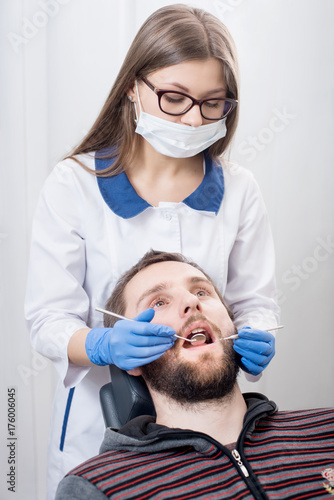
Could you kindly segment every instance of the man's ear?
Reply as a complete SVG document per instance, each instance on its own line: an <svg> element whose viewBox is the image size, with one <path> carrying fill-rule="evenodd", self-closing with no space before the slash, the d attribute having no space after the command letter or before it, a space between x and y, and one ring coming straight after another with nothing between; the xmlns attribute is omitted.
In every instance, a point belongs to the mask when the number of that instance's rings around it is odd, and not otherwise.
<svg viewBox="0 0 334 500"><path fill-rule="evenodd" d="M137 367L133 369L127 371L128 374L134 376L141 376L142 374L142 372L141 367Z"/></svg>

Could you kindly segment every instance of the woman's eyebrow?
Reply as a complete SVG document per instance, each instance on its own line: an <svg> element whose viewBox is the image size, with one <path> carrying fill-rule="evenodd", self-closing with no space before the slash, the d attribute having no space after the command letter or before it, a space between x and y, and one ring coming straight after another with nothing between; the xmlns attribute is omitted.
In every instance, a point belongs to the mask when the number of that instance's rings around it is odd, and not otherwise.
<svg viewBox="0 0 334 500"><path fill-rule="evenodd" d="M187 93L190 93L190 89L184 86L179 83L175 82L167 82L162 85L172 85ZM220 87L216 89L213 89L205 93L205 95L209 95L207 96L221 92L226 92L226 88L224 87ZM162 90L162 87L161 88Z"/></svg>
<svg viewBox="0 0 334 500"><path fill-rule="evenodd" d="M159 292L166 289L168 286L167 282L162 282L160 283L159 283L153 287L147 290L142 293L137 301L136 305L137 309L142 301L147 297L151 295Z"/></svg>

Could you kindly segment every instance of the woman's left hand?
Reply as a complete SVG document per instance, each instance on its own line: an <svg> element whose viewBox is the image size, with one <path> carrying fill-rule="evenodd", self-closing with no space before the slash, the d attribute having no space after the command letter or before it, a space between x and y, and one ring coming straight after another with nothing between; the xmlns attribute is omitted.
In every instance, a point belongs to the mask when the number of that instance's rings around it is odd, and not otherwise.
<svg viewBox="0 0 334 500"><path fill-rule="evenodd" d="M270 333L266 331L251 328L247 326L242 328L238 331L239 339L234 340L233 347L236 352L241 356L242 369L253 375L259 375L268 365L275 354L275 337Z"/></svg>

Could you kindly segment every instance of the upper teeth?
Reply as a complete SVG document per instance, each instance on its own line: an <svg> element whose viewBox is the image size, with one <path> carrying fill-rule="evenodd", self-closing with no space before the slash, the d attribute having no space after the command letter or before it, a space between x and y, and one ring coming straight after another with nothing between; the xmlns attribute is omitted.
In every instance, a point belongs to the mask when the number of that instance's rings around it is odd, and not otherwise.
<svg viewBox="0 0 334 500"><path fill-rule="evenodd" d="M191 333L192 334L200 333L205 332L203 329L204 328L199 328L192 330Z"/></svg>

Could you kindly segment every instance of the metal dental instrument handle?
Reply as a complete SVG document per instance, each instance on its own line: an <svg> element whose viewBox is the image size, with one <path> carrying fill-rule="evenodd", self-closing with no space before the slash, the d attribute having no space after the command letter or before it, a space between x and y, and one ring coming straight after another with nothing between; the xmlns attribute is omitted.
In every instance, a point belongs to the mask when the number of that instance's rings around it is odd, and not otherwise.
<svg viewBox="0 0 334 500"><path fill-rule="evenodd" d="M131 321L136 321L133 319L127 318L123 316L107 310L101 308L95 307L96 311L102 312L102 313L110 315L116 317L116 318ZM192 343L192 340L179 336L176 334L173 335L173 336L178 338L189 342Z"/></svg>
<svg viewBox="0 0 334 500"><path fill-rule="evenodd" d="M228 337L224 337L218 340L222 340L235 339L239 338L239 335L237 334L235 334ZM280 325L278 326L266 329L263 331L267 331L269 332L274 330L281 329L285 326L284 325Z"/></svg>
<svg viewBox="0 0 334 500"><path fill-rule="evenodd" d="M202 342L205 338L205 334L196 334L192 339L188 339L184 337L179 336L175 333L174 336L182 340L187 341L193 344L194 343L195 345L198 341ZM132 321L136 321L132 319L131 319L110 311L97 307L96 306L96 311L98 311L115 317L119 319L122 319ZM217 340L221 341L222 340L235 339L239 338L239 334L235 334L228 337L224 337L220 339ZM275 330L280 329L284 327L284 325L281 325L274 327L264 330L269 332Z"/></svg>

